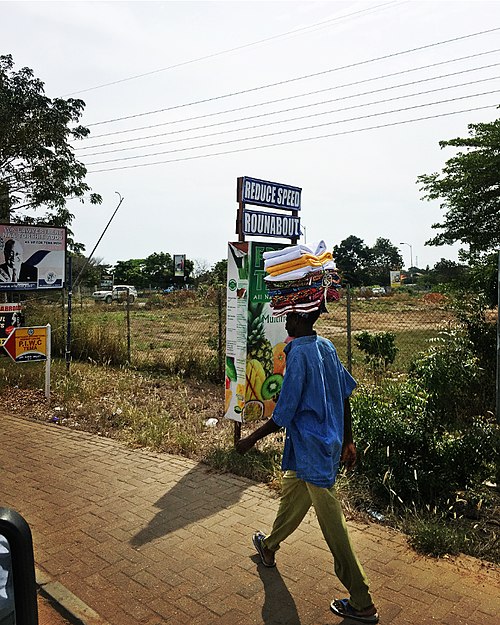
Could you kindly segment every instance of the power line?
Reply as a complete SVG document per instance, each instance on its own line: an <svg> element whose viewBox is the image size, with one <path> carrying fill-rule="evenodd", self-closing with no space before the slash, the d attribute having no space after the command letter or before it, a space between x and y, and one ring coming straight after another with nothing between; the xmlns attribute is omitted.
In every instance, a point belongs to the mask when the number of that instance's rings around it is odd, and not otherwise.
<svg viewBox="0 0 500 625"><path fill-rule="evenodd" d="M91 127L145 116L158 113L187 107L209 102L215 101L262 90L272 87L280 86L307 79L324 75L341 70L350 69L364 65L431 48L491 33L500 30L500 26L494 28L465 35L405 50L360 61L310 74L260 86L208 98L164 108L101 121L85 125Z"/></svg>
<svg viewBox="0 0 500 625"><path fill-rule="evenodd" d="M368 12L372 13L379 9L387 8L392 5L398 5L402 2L392 0L392 1L370 7L350 13L332 18L326 20L269 37L246 44L199 57L147 72L109 82L66 94L61 97L66 97L88 92L149 76L202 61L207 60L230 53L272 41L284 37L300 33L309 30L312 32L330 23L342 20Z"/></svg>
<svg viewBox="0 0 500 625"><path fill-rule="evenodd" d="M226 134L276 124L280 124L354 109L381 104L397 100L420 96L450 89L472 85L493 80L499 80L500 75L437 88L378 100L311 114L282 120L276 120L262 124L240 128L229 129L207 134L175 139L142 145L131 146L98 152L86 153L78 156L82 158L151 147L188 140L192 140L220 134ZM345 96L340 98L332 99L283 110L256 115L228 121L163 133L144 138L145 139L184 133L202 129L211 128L227 124L279 114L353 98L427 81L454 75L450 74L434 78L425 79L372 91ZM95 148L141 140L142 138L137 138L89 147L83 149ZM487 67L499 66L499 63Z"/></svg>
<svg viewBox="0 0 500 625"><path fill-rule="evenodd" d="M299 128L280 131L265 134L219 142L212 143L199 146L180 148L142 155L123 157L101 161L97 161L85 164L85 166L97 165L123 161L133 160L141 158L149 158L155 156L211 147L228 144L265 138L273 136L303 131L313 130L317 128L366 119L394 113L397 113L429 106L447 103L465 99L487 95L494 93L498 93L500 89L448 99L424 104L415 105L389 111L385 111L352 118L323 123Z"/></svg>
<svg viewBox="0 0 500 625"><path fill-rule="evenodd" d="M78 141L87 141L109 136L129 133L144 130L206 118L258 107L290 100L317 94L374 81L414 72L464 60L468 60L477 57L495 53L500 51L500 47L492 50L434 63L387 74L373 77L309 92L284 97L259 103L252 104L216 112L208 113L192 117L139 127L114 131L86 137ZM94 145L89 148L98 147Z"/></svg>
<svg viewBox="0 0 500 625"><path fill-rule="evenodd" d="M300 143L356 133L371 130L384 128L433 119L464 113L494 108L498 108L498 103L471 108L428 116L384 124L326 134L313 137L309 137L257 146L252 146L225 151L200 155L196 155L147 163L142 163L111 168L89 171L89 174L137 168L184 161L194 160L244 152Z"/></svg>

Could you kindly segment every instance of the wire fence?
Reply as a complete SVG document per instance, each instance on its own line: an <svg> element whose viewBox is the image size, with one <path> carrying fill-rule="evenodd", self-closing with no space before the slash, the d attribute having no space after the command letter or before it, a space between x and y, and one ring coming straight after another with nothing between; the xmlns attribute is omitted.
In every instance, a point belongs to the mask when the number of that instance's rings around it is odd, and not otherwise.
<svg viewBox="0 0 500 625"><path fill-rule="evenodd" d="M226 293L223 287L214 287L200 292L186 290L165 294L151 292L139 293L139 297L132 303L121 301L110 303L96 302L84 292L74 294L70 324L68 324L68 310L66 297L63 293L50 301L44 298L31 298L26 303L26 325L42 325L52 323L53 355L64 357L67 345L67 329L71 328L71 359L129 366L137 369L170 373L212 381L224 381L225 351ZM322 316L316 325L319 333L332 341L337 348L340 358L356 377L363 377L369 374L367 354L359 347L357 339L364 331L372 334L389 333L395 348L395 358L386 368L389 373L407 372L413 357L429 348L429 340L435 338L441 332L457 326L458 322L445 297L436 293L401 293L375 297L361 296L354 291L346 293L339 302L329 305L329 313Z"/></svg>
<svg viewBox="0 0 500 625"><path fill-rule="evenodd" d="M345 365L358 376L362 377L366 374L368 355L358 346L357 339L362 333L367 332L373 335L390 334L395 348L394 361L386 367L390 373L405 372L416 355L427 350L430 345L430 340L435 338L442 332L458 326L458 321L450 307L447 298L437 293L404 293L378 297L362 297L353 292L329 307L329 314L321 317L316 325L319 333L332 341Z"/></svg>

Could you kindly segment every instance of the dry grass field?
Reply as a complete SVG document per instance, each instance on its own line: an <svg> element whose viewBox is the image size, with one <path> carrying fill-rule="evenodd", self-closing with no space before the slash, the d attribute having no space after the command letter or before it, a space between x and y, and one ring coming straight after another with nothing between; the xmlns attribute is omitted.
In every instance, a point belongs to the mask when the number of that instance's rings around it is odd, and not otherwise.
<svg viewBox="0 0 500 625"><path fill-rule="evenodd" d="M64 360L55 358L53 367L51 402L47 402L43 396L44 368L42 363L13 364L8 357L0 358L0 401L5 411L57 425L89 431L101 436L117 438L134 447L139 446L181 455L206 462L218 470L233 472L278 486L280 477L279 464L282 442L278 436L260 443L255 453L242 458L233 451L234 423L224 419L224 388L217 347L220 339L224 350L224 307L219 319L217 302L201 300L191 293L188 300L180 301L168 297L153 301L139 301L128 309L123 305L97 305L89 300L74 308L72 321L73 357L68 375ZM405 373L413 355L428 348L430 339L457 324L442 295L399 295L366 299L353 299L350 318L353 374L362 383L360 393L369 388L374 378L354 340L357 332L394 332L398 354L386 375L404 381ZM346 300L330 305L328 314L321 317L317 325L318 332L333 340L343 361L347 364L348 326ZM66 321L61 306L35 306L28 311L27 323L34 325L51 322L59 355L64 354ZM490 542L496 540L496 525L491 530L490 523L498 523L498 508L493 505L481 522L474 521L474 532L483 532L470 551L481 557L496 558ZM346 506L374 507L369 490L358 477L354 488L349 481L342 480L339 487L346 497ZM128 327L130 331L131 363L125 361ZM243 435L256 425L243 425Z"/></svg>
<svg viewBox="0 0 500 625"><path fill-rule="evenodd" d="M149 307L147 303L130 308L130 336L132 364L137 366L161 364L183 356L216 357L219 339L223 349L225 338L225 312L223 307L220 320L216 302L200 301L194 295L179 302L166 296L162 307ZM385 297L352 299L350 324L352 335L365 330L371 332L391 332L395 334L398 353L394 366L395 370L404 371L414 354L427 348L427 341L455 324L453 313L447 307L447 300L438 294L410 295L405 293ZM329 305L329 313L321 317L317 325L318 332L332 340L336 346L342 359L347 361L348 337L348 315L346 298ZM118 324L126 334L126 315L124 310L98 305L98 314L108 319L109 325ZM363 360L352 339L352 350L353 366ZM86 308L86 314L91 314L92 309Z"/></svg>

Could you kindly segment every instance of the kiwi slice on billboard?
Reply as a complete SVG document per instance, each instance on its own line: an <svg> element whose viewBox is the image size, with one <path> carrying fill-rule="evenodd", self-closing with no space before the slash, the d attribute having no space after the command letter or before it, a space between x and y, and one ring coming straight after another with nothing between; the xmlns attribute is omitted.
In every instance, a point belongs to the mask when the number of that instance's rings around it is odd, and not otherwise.
<svg viewBox="0 0 500 625"><path fill-rule="evenodd" d="M279 374L273 374L266 379L262 385L261 391L261 395L264 400L268 400L278 395L281 389L283 382L283 376Z"/></svg>

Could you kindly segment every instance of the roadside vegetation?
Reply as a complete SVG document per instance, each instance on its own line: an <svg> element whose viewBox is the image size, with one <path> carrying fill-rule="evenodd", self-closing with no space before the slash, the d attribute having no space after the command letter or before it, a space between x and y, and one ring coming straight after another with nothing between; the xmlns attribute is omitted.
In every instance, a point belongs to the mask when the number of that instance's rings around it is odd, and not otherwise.
<svg viewBox="0 0 500 625"><path fill-rule="evenodd" d="M433 555L463 552L499 563L500 500L497 490L488 485L496 480L499 432L493 416L495 380L495 324L489 319L487 306L478 298L462 299L457 310L438 298L436 322L431 328L429 302L421 297L400 295L390 298L359 301L354 330L353 368L360 385L352 398L353 415L359 459L355 471L339 477L338 487L350 514L361 514L404 530L414 548ZM63 358L53 360L52 401L48 407L43 395L44 366L40 363L14 366L7 358L0 359L0 391L3 409L23 416L119 439L134 447L145 447L201 460L218 470L242 475L279 488L282 433L261 442L256 450L242 457L233 451L234 423L223 419L224 393L219 367L217 305L204 299L178 294L154 300L134 312L132 326L140 331L140 342L134 339L133 366L128 366L123 305L100 306L90 303L74 309L72 355L69 375ZM66 322L61 308L32 303L27 312L30 319L41 318L53 324L55 354L64 355ZM319 331L333 339L345 359L345 302L320 319ZM378 332L362 329L373 325L383 329ZM246 424L243 433L256 425ZM141 348L146 355L136 356Z"/></svg>
<svg viewBox="0 0 500 625"><path fill-rule="evenodd" d="M320 332L334 341L344 362L352 356L352 370L361 384L353 398L353 412L360 459L355 472L340 476L339 488L349 510L357 510L406 530L415 548L436 556L461 551L500 562L500 508L498 490L488 485L498 481L499 428L493 416L496 366L495 317L489 317L498 300L499 203L498 205L500 120L468 125L468 136L440 142L454 151L442 171L418 176L425 200L438 201L445 214L430 245L460 243L466 246L458 263L442 259L432 270L412 267L400 272L400 282L437 291L426 297L409 290L390 297L370 298L375 293L367 285L389 286L389 270L400 270L404 262L400 250L387 239L380 236L372 247L352 234L333 248L339 271L351 285L365 290L353 296L351 354L346 334L346 307L344 299L317 325ZM27 294L27 324L52 324L54 358L51 405L47 406L42 391L44 366L36 364L13 365L6 357L0 358L0 392L3 408L20 415L120 439L133 446L145 446L202 460L221 470L230 471L278 486L282 442L278 435L263 442L243 459L233 452L233 424L223 420L223 318L220 289L212 285L225 284L226 260L219 261L210 271L185 259L186 283L198 289L163 295L163 289L174 279L172 256L163 251L144 258L118 262L113 270L116 281L140 287L156 286L157 292L128 310L123 304L95 305L91 300L75 299L71 328L71 371L65 365L67 314L63 301L50 303ZM45 98L43 84L28 67L15 71L12 55L0 56L0 71L5 97L8 140L0 141L2 220L69 227L74 219L65 202L68 197L83 198L91 191L85 181L85 169L74 157L70 142L86 137L90 131L79 124L84 101ZM74 271L87 287L100 283L111 267L83 256L83 247L67 230ZM90 203L99 204L103 198L91 192Z"/></svg>

